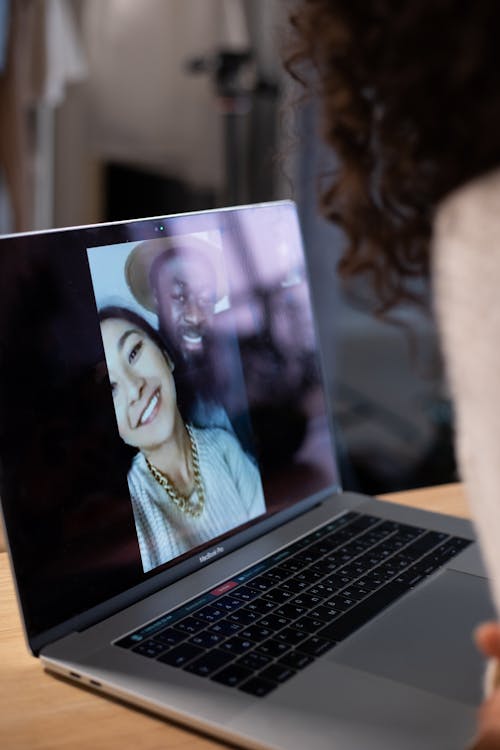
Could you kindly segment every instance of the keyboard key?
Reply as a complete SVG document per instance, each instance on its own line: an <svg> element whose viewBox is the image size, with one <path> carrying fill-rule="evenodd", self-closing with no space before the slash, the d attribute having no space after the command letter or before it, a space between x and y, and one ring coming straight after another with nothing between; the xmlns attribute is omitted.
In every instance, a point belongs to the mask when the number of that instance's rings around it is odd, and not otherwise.
<svg viewBox="0 0 500 750"><path fill-rule="evenodd" d="M246 654L245 654L238 659L235 663L243 666L247 668L253 672L260 670L271 662L271 657L267 655L259 653L255 651L252 651Z"/></svg>
<svg viewBox="0 0 500 750"><path fill-rule="evenodd" d="M159 633L153 639L169 646L174 646L187 638L188 634L184 632L177 630L174 628L169 628Z"/></svg>
<svg viewBox="0 0 500 750"><path fill-rule="evenodd" d="M299 630L303 630L307 633L312 634L321 628L325 627L325 620L320 619L307 616L303 616L293 623L293 629Z"/></svg>
<svg viewBox="0 0 500 750"><path fill-rule="evenodd" d="M431 555L435 556L444 562L458 554L466 548L471 542L468 540L457 538L452 538L432 551Z"/></svg>
<svg viewBox="0 0 500 750"><path fill-rule="evenodd" d="M325 574L322 572L314 570L314 566L310 566L310 567L303 571L295 574L295 579L299 581L304 581L312 585L316 581L322 578Z"/></svg>
<svg viewBox="0 0 500 750"><path fill-rule="evenodd" d="M378 569L377 567L377 571L381 577L385 580L389 580L394 577L402 570L397 566L390 562L382 564Z"/></svg>
<svg viewBox="0 0 500 750"><path fill-rule="evenodd" d="M243 625L235 622L231 622L227 620L221 620L207 628L207 632L225 636L231 636L238 632L242 629Z"/></svg>
<svg viewBox="0 0 500 750"><path fill-rule="evenodd" d="M255 677L239 685L239 689L256 697L262 697L266 695L276 688L278 684L256 677Z"/></svg>
<svg viewBox="0 0 500 750"><path fill-rule="evenodd" d="M228 615L227 620L236 624L241 628L250 625L261 617L260 613L252 610L250 611L244 608L232 613Z"/></svg>
<svg viewBox="0 0 500 750"><path fill-rule="evenodd" d="M380 580L370 575L367 575L356 581L356 584L362 588L362 589L367 591L371 593L381 585Z"/></svg>
<svg viewBox="0 0 500 750"><path fill-rule="evenodd" d="M341 565L347 564L357 557L358 553L354 551L351 547L351 545L347 545L328 559L332 560L334 559L339 561Z"/></svg>
<svg viewBox="0 0 500 750"><path fill-rule="evenodd" d="M318 559L323 556L334 551L334 549L339 545L335 544L329 543L328 538L327 539L316 543L312 545L307 550L314 555L316 559Z"/></svg>
<svg viewBox="0 0 500 750"><path fill-rule="evenodd" d="M196 619L192 617L188 617L175 624L177 629L189 634L194 634L206 627L206 622Z"/></svg>
<svg viewBox="0 0 500 750"><path fill-rule="evenodd" d="M436 532L428 532L418 538L407 547L404 549L407 554L422 556L447 538L447 534Z"/></svg>
<svg viewBox="0 0 500 750"><path fill-rule="evenodd" d="M294 598L293 603L298 606L302 606L308 608L313 608L320 604L324 599L321 597L315 596L308 593L304 593L299 595Z"/></svg>
<svg viewBox="0 0 500 750"><path fill-rule="evenodd" d="M397 551L403 548L408 542L398 533L393 535L387 539L383 542L385 550L392 552Z"/></svg>
<svg viewBox="0 0 500 750"><path fill-rule="evenodd" d="M425 579L426 575L421 571L417 569L417 566L412 566L399 575L394 579L392 583L405 586L408 589L412 588L417 585Z"/></svg>
<svg viewBox="0 0 500 750"><path fill-rule="evenodd" d="M352 585L342 590L342 591L339 597L345 600L350 600L357 603L358 601L366 596L366 592L354 585ZM340 598L338 597L332 597L335 598Z"/></svg>
<svg viewBox="0 0 500 750"><path fill-rule="evenodd" d="M390 563L401 570L403 570L414 562L413 556L408 555L404 552L403 552L396 555L391 558Z"/></svg>
<svg viewBox="0 0 500 750"><path fill-rule="evenodd" d="M313 657L297 650L292 650L284 655L277 663L286 665L297 671L304 668L309 665L313 661Z"/></svg>
<svg viewBox="0 0 500 750"><path fill-rule="evenodd" d="M268 613L275 608L276 604L274 602L260 598L245 605L245 611L250 612L254 612L260 615L264 615Z"/></svg>
<svg viewBox="0 0 500 750"><path fill-rule="evenodd" d="M446 543L443 550L439 547L433 550L413 566L413 570L425 576L428 576L441 567L448 560L457 554L461 551L460 547L453 545L455 544Z"/></svg>
<svg viewBox="0 0 500 750"><path fill-rule="evenodd" d="M354 530L357 534L369 528L375 526L380 523L381 519L367 515L363 514L356 519L348 526L348 530L352 533Z"/></svg>
<svg viewBox="0 0 500 750"><path fill-rule="evenodd" d="M359 601L364 598L369 594L369 591L357 583L355 583L348 589L351 594L351 598L353 598Z"/></svg>
<svg viewBox="0 0 500 750"><path fill-rule="evenodd" d="M399 537L400 537L408 542L414 539L422 534L425 530L422 528L403 524L399 524L399 528L397 533Z"/></svg>
<svg viewBox="0 0 500 750"><path fill-rule="evenodd" d="M221 608L227 612L231 612L236 609L242 606L242 602L240 600L230 596L226 596L217 601L217 606Z"/></svg>
<svg viewBox="0 0 500 750"><path fill-rule="evenodd" d="M322 582L315 585L309 589L308 588L308 593L322 598L323 599L327 599L339 592L343 588L344 584L337 584Z"/></svg>
<svg viewBox="0 0 500 750"><path fill-rule="evenodd" d="M214 647L221 642L225 637L221 634L212 633L207 630L199 633L191 637L191 638L186 642L202 648L210 648Z"/></svg>
<svg viewBox="0 0 500 750"><path fill-rule="evenodd" d="M271 579L278 581L282 581L289 577L289 573L276 567L268 571L266 575Z"/></svg>
<svg viewBox="0 0 500 750"><path fill-rule="evenodd" d="M275 632L291 624L291 620L284 617L280 617L274 614L270 614L259 620L259 626L263 627L268 628Z"/></svg>
<svg viewBox="0 0 500 750"><path fill-rule="evenodd" d="M276 580L265 575L261 575L253 579L248 582L248 586L259 591L264 592L276 585Z"/></svg>
<svg viewBox="0 0 500 750"><path fill-rule="evenodd" d="M291 647L296 645L305 638L309 636L309 632L305 630L297 630L293 628L285 628L278 633L274 635L274 638L279 641L286 643Z"/></svg>
<svg viewBox="0 0 500 750"><path fill-rule="evenodd" d="M327 607L331 610L337 611L335 613L343 612L352 607L356 603L354 600L344 596L341 593L341 595L334 597L328 601Z"/></svg>
<svg viewBox="0 0 500 750"><path fill-rule="evenodd" d="M336 609L329 604L318 607L310 612L310 616L314 619L319 619L325 622L329 622L337 617L341 614L340 610Z"/></svg>
<svg viewBox="0 0 500 750"><path fill-rule="evenodd" d="M252 675L251 671L240 664L231 664L220 671L211 677L212 680L221 684L232 687L239 685L243 681L248 679Z"/></svg>
<svg viewBox="0 0 500 750"><path fill-rule="evenodd" d="M313 534L308 535L303 537L295 543L294 548L295 553L299 551L304 549L314 542L315 538ZM296 557L296 554L293 556Z"/></svg>
<svg viewBox="0 0 500 750"><path fill-rule="evenodd" d="M221 646L221 650L222 649L236 655L240 655L245 652L254 647L255 643L247 639L242 638L235 636L224 642Z"/></svg>
<svg viewBox="0 0 500 750"><path fill-rule="evenodd" d="M290 575L303 569L303 564L299 561L293 558L283 561L278 567L277 565L277 570L282 570L286 572Z"/></svg>
<svg viewBox="0 0 500 750"><path fill-rule="evenodd" d="M320 631L320 635L315 635L304 641L296 649L312 657L318 657L332 648L336 644L334 640L320 637L321 633Z"/></svg>
<svg viewBox="0 0 500 750"><path fill-rule="evenodd" d="M226 611L220 607L208 605L203 608L195 612L196 619L201 620L205 622L211 623L215 622L220 619L226 615Z"/></svg>
<svg viewBox="0 0 500 750"><path fill-rule="evenodd" d="M183 643L166 652L164 655L159 657L158 661L177 667L182 667L190 661L203 654L203 650L191 644Z"/></svg>
<svg viewBox="0 0 500 750"><path fill-rule="evenodd" d="M260 644L259 644L256 650L260 653L273 658L281 657L285 653L291 648L288 644L272 639L270 639Z"/></svg>
<svg viewBox="0 0 500 750"><path fill-rule="evenodd" d="M156 658L160 654L166 650L168 646L160 642L152 640L148 640L138 644L132 651L136 653L144 656L148 658Z"/></svg>
<svg viewBox="0 0 500 750"><path fill-rule="evenodd" d="M265 627L261 627L261 622L257 625L251 626L247 628L240 632L239 636L242 638L251 640L255 642L260 642L272 636L275 631Z"/></svg>
<svg viewBox="0 0 500 750"><path fill-rule="evenodd" d="M129 649L135 647L139 643L144 641L146 639L138 633L133 633L126 636L115 642L114 645L124 648Z"/></svg>
<svg viewBox="0 0 500 750"><path fill-rule="evenodd" d="M325 558L312 564L307 570L306 575L309 575L309 579L312 582L316 581L323 577L331 574L340 567L343 563L336 560L329 560L326 558Z"/></svg>
<svg viewBox="0 0 500 750"><path fill-rule="evenodd" d="M337 574L333 578L326 579L329 583L331 580L335 580L338 586L342 588L352 584L353 579L359 578L360 573L357 569L357 566L353 566L353 570L352 571L344 569ZM366 572L366 568L364 566L360 566L361 572L362 575Z"/></svg>
<svg viewBox="0 0 500 750"><path fill-rule="evenodd" d="M273 682L282 683L293 677L296 673L293 669L288 666L277 662L279 663L272 664L260 673L259 677Z"/></svg>
<svg viewBox="0 0 500 750"><path fill-rule="evenodd" d="M203 676L208 676L220 669L233 659L233 655L216 649L210 651L205 653L199 658L189 663L185 668L186 671Z"/></svg>
<svg viewBox="0 0 500 750"><path fill-rule="evenodd" d="M293 593L299 593L301 592L310 585L305 581L298 581L291 577L290 579L280 583L280 587L282 590L289 591Z"/></svg>
<svg viewBox="0 0 500 750"><path fill-rule="evenodd" d="M371 567L364 564L363 562L355 562L350 564L345 567L338 570L334 575L327 578L321 582L329 582L333 579L335 579L337 587L337 591L353 585L356 580L367 573L371 571Z"/></svg>
<svg viewBox="0 0 500 750"><path fill-rule="evenodd" d="M399 523L394 521L383 521L378 525L377 530L380 531L386 531L390 533L398 532L400 528Z"/></svg>
<svg viewBox="0 0 500 750"><path fill-rule="evenodd" d="M304 568L309 564L317 561L318 557L312 550L311 552L311 547L309 547L305 550L302 550L299 555L296 556L296 559L301 563Z"/></svg>
<svg viewBox="0 0 500 750"><path fill-rule="evenodd" d="M297 618L306 613L306 609L303 607L296 606L292 604L285 604L275 610L274 614L281 617L281 616L292 620Z"/></svg>
<svg viewBox="0 0 500 750"><path fill-rule="evenodd" d="M251 588L247 586L240 586L231 592L232 596L237 598L245 602L250 601L260 595L258 590Z"/></svg>
<svg viewBox="0 0 500 750"><path fill-rule="evenodd" d="M292 598L294 595L291 591L281 590L279 588L275 588L263 594L263 599L277 604L281 604Z"/></svg>
<svg viewBox="0 0 500 750"><path fill-rule="evenodd" d="M379 543L384 539L390 536L392 532L387 529L385 530L379 527L371 531L362 539L367 541L371 545L375 545Z"/></svg>
<svg viewBox="0 0 500 750"><path fill-rule="evenodd" d="M373 540L366 537L360 537L350 544L352 551L356 554L360 554L364 552L373 545Z"/></svg>

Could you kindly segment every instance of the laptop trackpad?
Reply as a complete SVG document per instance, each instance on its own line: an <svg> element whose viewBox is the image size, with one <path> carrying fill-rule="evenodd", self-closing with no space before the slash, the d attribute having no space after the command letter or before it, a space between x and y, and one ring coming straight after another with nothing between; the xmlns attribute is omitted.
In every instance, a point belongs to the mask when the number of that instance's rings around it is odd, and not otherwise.
<svg viewBox="0 0 500 750"><path fill-rule="evenodd" d="M481 701L481 689L484 664L472 641L472 632L475 626L485 620L495 618L486 579L452 570L446 570L381 615L332 651L330 658L334 661L469 704L476 705Z"/></svg>

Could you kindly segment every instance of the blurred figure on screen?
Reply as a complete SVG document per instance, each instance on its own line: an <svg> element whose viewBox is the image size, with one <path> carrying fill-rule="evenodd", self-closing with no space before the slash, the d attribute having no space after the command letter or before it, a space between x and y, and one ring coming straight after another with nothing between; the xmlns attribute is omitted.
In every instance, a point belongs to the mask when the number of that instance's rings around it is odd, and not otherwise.
<svg viewBox="0 0 500 750"><path fill-rule="evenodd" d="M216 426L235 431L246 450L252 452L251 428L248 420L246 394L236 334L227 326L217 325L221 307L228 308L227 293L222 271L210 256L213 247L196 237L179 237L166 240L148 240L136 246L127 260L125 274L131 292L141 305L157 314L160 333L169 342L178 367L177 378L191 394L189 419L198 426Z"/></svg>
<svg viewBox="0 0 500 750"><path fill-rule="evenodd" d="M176 346L186 360L199 358L207 355L211 337L215 308L217 300L215 273L207 258L188 247L181 253L175 248L171 248L158 255L152 263L149 278L155 296L160 328Z"/></svg>

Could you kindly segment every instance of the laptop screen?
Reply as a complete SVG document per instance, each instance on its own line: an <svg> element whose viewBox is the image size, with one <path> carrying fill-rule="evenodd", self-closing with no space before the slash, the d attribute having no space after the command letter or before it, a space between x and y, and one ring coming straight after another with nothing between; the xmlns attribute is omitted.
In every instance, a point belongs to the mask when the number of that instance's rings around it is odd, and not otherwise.
<svg viewBox="0 0 500 750"><path fill-rule="evenodd" d="M0 449L3 511L28 635L32 639L127 591L150 591L262 532L265 522L320 497L338 484L317 351L308 284L295 208L287 202L3 238L0 256Z"/></svg>

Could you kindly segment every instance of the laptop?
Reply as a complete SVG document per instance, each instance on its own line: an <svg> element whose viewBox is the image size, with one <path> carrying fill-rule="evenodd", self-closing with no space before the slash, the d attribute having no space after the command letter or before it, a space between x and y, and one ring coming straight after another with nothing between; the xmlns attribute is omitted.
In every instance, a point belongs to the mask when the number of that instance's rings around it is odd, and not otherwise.
<svg viewBox="0 0 500 750"><path fill-rule="evenodd" d="M493 616L485 573L470 524L464 520L402 507L341 490L331 420L319 356L306 266L295 206L289 201L3 237L0 241L0 427L1 493L4 524L27 642L47 670L243 747L300 749L461 748L472 735L481 694L482 663L470 639L474 625Z"/></svg>

